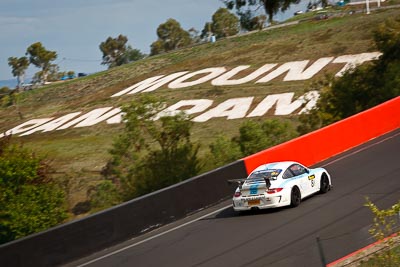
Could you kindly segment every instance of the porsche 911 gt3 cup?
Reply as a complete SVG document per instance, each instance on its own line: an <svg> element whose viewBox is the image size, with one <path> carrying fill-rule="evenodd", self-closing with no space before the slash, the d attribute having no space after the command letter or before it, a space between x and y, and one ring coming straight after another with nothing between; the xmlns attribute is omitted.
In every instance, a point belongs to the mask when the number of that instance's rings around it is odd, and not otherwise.
<svg viewBox="0 0 400 267"><path fill-rule="evenodd" d="M246 179L230 180L232 182L238 182L239 185L236 190L233 197L233 207L235 211L243 211L253 209L262 209L286 206L291 206L295 207L299 205L302 199L319 192L324 193L328 192L332 186L330 175L324 168L317 168L313 169L307 168L296 162L289 161L285 162L280 162L265 164L258 167L250 173Z"/></svg>

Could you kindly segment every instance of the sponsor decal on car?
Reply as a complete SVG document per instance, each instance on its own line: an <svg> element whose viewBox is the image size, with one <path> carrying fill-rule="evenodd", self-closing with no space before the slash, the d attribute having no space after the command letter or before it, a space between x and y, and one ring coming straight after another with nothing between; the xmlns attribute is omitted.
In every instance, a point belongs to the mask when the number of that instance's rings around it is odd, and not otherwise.
<svg viewBox="0 0 400 267"><path fill-rule="evenodd" d="M251 185L250 188L250 194L252 195L256 195L258 192L258 184L253 184L255 185Z"/></svg>

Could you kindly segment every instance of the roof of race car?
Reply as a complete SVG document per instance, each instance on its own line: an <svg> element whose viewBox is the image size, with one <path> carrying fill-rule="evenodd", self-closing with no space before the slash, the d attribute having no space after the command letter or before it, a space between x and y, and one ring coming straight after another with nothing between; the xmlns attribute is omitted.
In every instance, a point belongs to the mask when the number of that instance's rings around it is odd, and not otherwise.
<svg viewBox="0 0 400 267"><path fill-rule="evenodd" d="M285 161L281 162L276 162L264 164L259 166L255 169L252 172L270 169L278 169L285 170L290 166L293 164L299 164L299 163L292 161Z"/></svg>

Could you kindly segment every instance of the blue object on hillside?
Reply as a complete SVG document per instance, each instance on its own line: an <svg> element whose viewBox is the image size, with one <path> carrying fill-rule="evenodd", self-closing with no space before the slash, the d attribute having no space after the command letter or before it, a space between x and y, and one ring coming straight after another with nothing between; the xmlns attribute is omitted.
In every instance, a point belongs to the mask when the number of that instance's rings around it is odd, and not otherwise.
<svg viewBox="0 0 400 267"><path fill-rule="evenodd" d="M62 77L61 80L64 80L62 81L66 80L73 79L77 77L74 75L66 75Z"/></svg>

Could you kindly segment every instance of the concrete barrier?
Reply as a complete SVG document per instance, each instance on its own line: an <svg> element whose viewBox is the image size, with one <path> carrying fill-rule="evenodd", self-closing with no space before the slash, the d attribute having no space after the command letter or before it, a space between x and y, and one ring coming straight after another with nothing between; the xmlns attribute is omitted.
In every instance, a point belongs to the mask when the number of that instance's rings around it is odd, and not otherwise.
<svg viewBox="0 0 400 267"><path fill-rule="evenodd" d="M83 219L64 224L40 233L0 246L0 266L53 266L65 263L77 259L139 235L155 227L166 224L181 218L195 211L217 203L232 195L233 188L227 185L227 179L242 178L246 176L246 170L241 160L172 186L133 200L112 208L87 217Z"/></svg>
<svg viewBox="0 0 400 267"><path fill-rule="evenodd" d="M400 127L400 96L375 107L315 131L279 145L244 158L247 172L249 173L258 166L264 163L277 161L290 160L297 161L309 166L322 161L366 142Z"/></svg>

